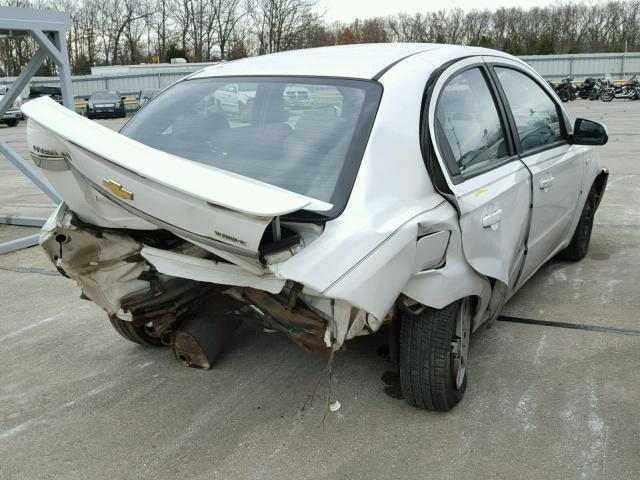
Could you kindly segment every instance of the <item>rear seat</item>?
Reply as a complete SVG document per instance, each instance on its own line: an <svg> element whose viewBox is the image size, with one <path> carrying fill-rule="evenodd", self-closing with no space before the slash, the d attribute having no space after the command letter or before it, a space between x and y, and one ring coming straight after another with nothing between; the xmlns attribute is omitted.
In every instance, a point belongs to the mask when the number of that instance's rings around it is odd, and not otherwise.
<svg viewBox="0 0 640 480"><path fill-rule="evenodd" d="M253 125L218 130L213 141L215 154L210 164L216 167L265 182L282 188L315 198L326 200L330 199L347 152L352 135L353 123L315 111L308 111L299 118L294 129L288 124L280 122Z"/></svg>

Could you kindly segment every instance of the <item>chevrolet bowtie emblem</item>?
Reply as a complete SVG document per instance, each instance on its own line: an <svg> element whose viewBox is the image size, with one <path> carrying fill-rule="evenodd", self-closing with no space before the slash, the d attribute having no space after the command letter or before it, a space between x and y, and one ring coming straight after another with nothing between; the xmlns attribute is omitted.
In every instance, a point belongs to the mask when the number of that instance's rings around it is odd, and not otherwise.
<svg viewBox="0 0 640 480"><path fill-rule="evenodd" d="M122 185L110 179L103 179L103 185L111 192L117 196L125 200L133 200L134 196L133 192L127 191L129 190L124 189Z"/></svg>

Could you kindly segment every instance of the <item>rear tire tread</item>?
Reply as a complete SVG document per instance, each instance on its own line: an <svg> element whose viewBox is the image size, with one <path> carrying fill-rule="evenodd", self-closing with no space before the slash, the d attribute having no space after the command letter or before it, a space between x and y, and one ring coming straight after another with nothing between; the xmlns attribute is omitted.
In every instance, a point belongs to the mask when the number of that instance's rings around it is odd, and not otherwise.
<svg viewBox="0 0 640 480"><path fill-rule="evenodd" d="M400 373L402 390L407 402L419 408L440 411L447 411L454 407L463 396L466 385L466 379L458 391L452 383L451 364L451 343L455 326L455 317L458 306L458 301L441 310L427 309L421 314L416 316L403 315L401 319Z"/></svg>
<svg viewBox="0 0 640 480"><path fill-rule="evenodd" d="M592 190L587 198L577 226L569 244L560 254L560 258L569 261L576 262L581 260L587 255L591 237L595 213L594 196L594 191ZM587 228L586 238L583 238L585 228Z"/></svg>
<svg viewBox="0 0 640 480"><path fill-rule="evenodd" d="M134 343L153 346L163 346L160 338L152 337L145 333L142 327L138 327L131 322L121 320L114 315L109 315L109 319L111 324L118 334L119 334L124 338Z"/></svg>

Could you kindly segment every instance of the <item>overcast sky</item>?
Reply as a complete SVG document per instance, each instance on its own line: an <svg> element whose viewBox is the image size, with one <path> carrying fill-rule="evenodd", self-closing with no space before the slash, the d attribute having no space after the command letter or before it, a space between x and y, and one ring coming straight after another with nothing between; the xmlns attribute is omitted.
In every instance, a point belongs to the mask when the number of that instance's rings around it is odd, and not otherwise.
<svg viewBox="0 0 640 480"><path fill-rule="evenodd" d="M546 5L553 1L517 0L447 0L443 2L419 0L320 0L319 7L321 11L326 10L326 21L332 21L337 20L349 22L357 18L367 18L390 15L401 12L408 13L424 12L452 8L461 8L465 10L478 9L489 9L493 10L501 6L519 6L523 8Z"/></svg>

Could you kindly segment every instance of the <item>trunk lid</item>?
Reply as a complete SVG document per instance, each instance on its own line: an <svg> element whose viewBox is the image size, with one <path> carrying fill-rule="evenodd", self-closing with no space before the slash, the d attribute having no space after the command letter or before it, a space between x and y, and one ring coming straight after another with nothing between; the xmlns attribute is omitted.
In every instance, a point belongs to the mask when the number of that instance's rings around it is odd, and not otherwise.
<svg viewBox="0 0 640 480"><path fill-rule="evenodd" d="M303 209L325 211L332 209L330 204L213 167L188 160L150 147L122 135L66 109L49 98L41 98L24 104L23 111L29 117L28 142L32 157L73 211L79 212L85 207L80 203L86 202L90 205L106 198L130 214L140 218L157 228L165 229L214 251L220 250L255 258L260 255L260 243L266 228L275 217ZM118 219L112 216L108 218L109 226L129 227L124 220L118 226ZM68 191L74 188L81 190L82 194ZM76 185L69 180L72 175Z"/></svg>

